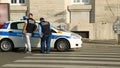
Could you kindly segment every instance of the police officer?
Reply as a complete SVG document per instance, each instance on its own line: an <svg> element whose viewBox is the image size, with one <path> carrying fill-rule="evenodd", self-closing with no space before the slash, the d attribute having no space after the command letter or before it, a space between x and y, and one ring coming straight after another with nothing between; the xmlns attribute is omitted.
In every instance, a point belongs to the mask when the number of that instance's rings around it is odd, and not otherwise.
<svg viewBox="0 0 120 68"><path fill-rule="evenodd" d="M31 47L30 38L33 32L37 29L35 23L36 23L34 19L33 18L33 14L31 13L30 12L29 17L25 23L23 28L23 32L25 36L26 43L25 44L25 48L26 46L25 51L27 53L31 53Z"/></svg>
<svg viewBox="0 0 120 68"><path fill-rule="evenodd" d="M44 21L46 20L42 17L41 16L40 21L38 28L38 31L40 35L41 41L41 53L45 53L45 49L46 51L46 53L49 54L50 52L50 48L51 36L51 32L50 23L48 21ZM46 45L46 48L45 47Z"/></svg>

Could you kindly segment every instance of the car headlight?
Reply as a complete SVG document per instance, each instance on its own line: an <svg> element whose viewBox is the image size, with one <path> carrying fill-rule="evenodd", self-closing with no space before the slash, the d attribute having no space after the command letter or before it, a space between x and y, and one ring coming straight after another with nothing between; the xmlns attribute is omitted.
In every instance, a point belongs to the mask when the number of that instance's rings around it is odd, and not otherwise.
<svg viewBox="0 0 120 68"><path fill-rule="evenodd" d="M79 35L74 33L71 34L72 38L79 39L83 38Z"/></svg>

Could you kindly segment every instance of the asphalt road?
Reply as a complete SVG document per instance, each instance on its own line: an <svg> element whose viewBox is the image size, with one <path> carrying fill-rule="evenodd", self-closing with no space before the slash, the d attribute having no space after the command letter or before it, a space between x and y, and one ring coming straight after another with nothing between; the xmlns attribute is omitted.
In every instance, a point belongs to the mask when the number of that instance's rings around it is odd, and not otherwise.
<svg viewBox="0 0 120 68"><path fill-rule="evenodd" d="M70 50L67 52L58 52L54 50L52 50L50 54L41 54L39 53L39 49L35 50L33 50L32 54L26 54L22 51L24 50L19 50L15 52L0 52L0 68L120 68L120 45L106 44L102 44L88 43L84 43L82 46L82 48L71 50Z"/></svg>

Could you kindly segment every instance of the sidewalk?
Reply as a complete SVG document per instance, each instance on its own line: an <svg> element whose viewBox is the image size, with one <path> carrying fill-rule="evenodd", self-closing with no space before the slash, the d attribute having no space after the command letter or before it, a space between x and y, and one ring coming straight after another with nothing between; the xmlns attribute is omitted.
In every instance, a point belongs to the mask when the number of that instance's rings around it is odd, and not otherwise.
<svg viewBox="0 0 120 68"><path fill-rule="evenodd" d="M88 47L92 48L90 47L95 48L100 48L98 47L102 48L101 47L103 48L110 47L116 47L116 48L120 47L120 45L116 44L112 44L100 43L85 43L85 41L82 45L82 47Z"/></svg>
<svg viewBox="0 0 120 68"><path fill-rule="evenodd" d="M83 48L104 48L102 49L107 48L120 48L120 44L119 44L113 40L93 40L83 39L82 49Z"/></svg>
<svg viewBox="0 0 120 68"><path fill-rule="evenodd" d="M86 39L82 39L83 43L88 43L101 44L109 44L114 45L118 45L117 41L115 40L92 40L88 39L84 38Z"/></svg>

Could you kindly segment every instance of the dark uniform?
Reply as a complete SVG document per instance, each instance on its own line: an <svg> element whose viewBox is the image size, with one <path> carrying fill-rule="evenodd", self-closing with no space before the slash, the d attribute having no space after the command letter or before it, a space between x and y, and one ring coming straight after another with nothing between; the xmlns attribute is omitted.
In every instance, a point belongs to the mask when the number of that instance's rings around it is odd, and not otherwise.
<svg viewBox="0 0 120 68"><path fill-rule="evenodd" d="M42 35L43 35L41 39L41 53L44 53L46 49L46 53L50 53L50 46L51 38L51 34L50 23L47 21L42 20L39 24L41 27L42 31ZM46 43L46 47L45 49L45 45Z"/></svg>
<svg viewBox="0 0 120 68"><path fill-rule="evenodd" d="M35 29L36 28L35 21L34 19L30 18L31 19L27 19L27 25L26 29L27 33L33 33L33 32Z"/></svg>

